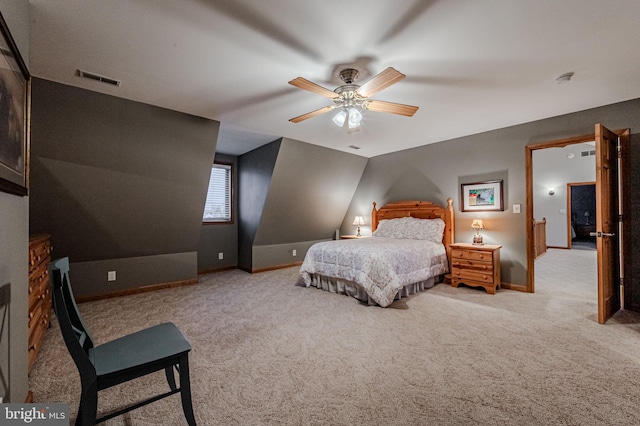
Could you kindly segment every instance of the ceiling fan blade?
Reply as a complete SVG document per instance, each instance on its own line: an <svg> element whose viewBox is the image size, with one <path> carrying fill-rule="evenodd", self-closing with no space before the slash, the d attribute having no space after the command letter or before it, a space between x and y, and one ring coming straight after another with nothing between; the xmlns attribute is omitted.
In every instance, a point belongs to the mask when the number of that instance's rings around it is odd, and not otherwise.
<svg viewBox="0 0 640 426"><path fill-rule="evenodd" d="M367 109L373 111L389 113L401 115L410 117L414 115L419 108L420 107L408 105L376 100L369 100L366 106Z"/></svg>
<svg viewBox="0 0 640 426"><path fill-rule="evenodd" d="M327 106L317 110L295 117L289 120L290 122L297 123L313 117L322 114L326 113L336 108L334 107L336 106Z"/></svg>
<svg viewBox="0 0 640 426"><path fill-rule="evenodd" d="M361 86L357 91L358 94L363 97L369 97L390 86L391 85L396 83L405 78L406 76L392 67L389 67L378 74Z"/></svg>
<svg viewBox="0 0 640 426"><path fill-rule="evenodd" d="M308 91L324 96L331 99L338 97L338 94L317 84L305 79L301 77L298 77L293 80L289 81L289 84Z"/></svg>

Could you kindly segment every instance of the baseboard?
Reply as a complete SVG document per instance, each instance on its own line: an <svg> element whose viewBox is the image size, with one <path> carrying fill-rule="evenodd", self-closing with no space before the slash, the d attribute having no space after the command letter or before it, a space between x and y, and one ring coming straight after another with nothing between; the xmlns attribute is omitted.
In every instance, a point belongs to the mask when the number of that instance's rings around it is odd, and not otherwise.
<svg viewBox="0 0 640 426"><path fill-rule="evenodd" d="M263 268L252 269L250 273L257 273L270 271L275 270L288 268L302 265L303 261L298 261L300 262L296 262L287 264L279 265Z"/></svg>
<svg viewBox="0 0 640 426"><path fill-rule="evenodd" d="M570 247L566 247L554 246L547 246L547 249L551 249L549 248L556 249L570 249Z"/></svg>
<svg viewBox="0 0 640 426"><path fill-rule="evenodd" d="M519 291L523 292L527 292L527 287L524 285L516 284L501 282L501 288L504 289Z"/></svg>
<svg viewBox="0 0 640 426"><path fill-rule="evenodd" d="M198 275L204 275L212 273L220 272L229 270L238 269L238 265L232 265L234 266L230 266L215 268L210 268L199 270L197 271Z"/></svg>
<svg viewBox="0 0 640 426"><path fill-rule="evenodd" d="M82 296L77 298L77 302L80 303L112 298L148 292L154 291L162 289L173 288L196 284L200 281L196 278L192 279L186 280L150 285L131 289L91 296Z"/></svg>

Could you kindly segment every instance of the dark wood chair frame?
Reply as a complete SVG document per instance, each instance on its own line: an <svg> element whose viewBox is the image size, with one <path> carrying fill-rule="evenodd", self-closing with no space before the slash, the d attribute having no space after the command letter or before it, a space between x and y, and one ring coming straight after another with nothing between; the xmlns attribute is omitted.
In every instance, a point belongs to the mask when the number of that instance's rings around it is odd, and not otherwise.
<svg viewBox="0 0 640 426"><path fill-rule="evenodd" d="M163 323L96 346L81 316L74 298L69 279L69 260L66 256L51 263L50 268L53 284L53 307L59 322L63 338L80 374L82 392L75 426L97 424L177 393L181 393L181 400L184 414L188 424L192 426L196 425L191 399L188 355L192 347L179 329L172 323ZM97 419L98 391L138 378L164 369L169 386L169 391L147 399L108 414ZM180 387L176 386L174 370L178 371Z"/></svg>

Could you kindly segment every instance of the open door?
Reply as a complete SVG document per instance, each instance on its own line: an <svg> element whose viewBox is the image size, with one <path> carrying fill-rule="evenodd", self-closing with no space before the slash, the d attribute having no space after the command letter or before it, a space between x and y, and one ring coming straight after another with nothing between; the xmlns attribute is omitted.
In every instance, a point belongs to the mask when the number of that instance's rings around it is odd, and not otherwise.
<svg viewBox="0 0 640 426"><path fill-rule="evenodd" d="M620 200L619 195L619 164L618 153L619 139L617 134L607 129L600 124L596 124L595 129L596 155L596 232L591 235L596 235L598 272L598 323L603 324L620 309L620 279L621 275L620 264L620 251L622 235L619 231Z"/></svg>

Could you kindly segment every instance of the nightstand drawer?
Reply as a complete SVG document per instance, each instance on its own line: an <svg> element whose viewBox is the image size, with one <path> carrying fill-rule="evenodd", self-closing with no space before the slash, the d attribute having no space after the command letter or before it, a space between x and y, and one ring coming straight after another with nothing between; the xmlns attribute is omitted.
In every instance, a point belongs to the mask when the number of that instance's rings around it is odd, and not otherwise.
<svg viewBox="0 0 640 426"><path fill-rule="evenodd" d="M468 250L452 249L452 257L455 258L476 260L492 262L492 252L488 251L474 250Z"/></svg>
<svg viewBox="0 0 640 426"><path fill-rule="evenodd" d="M490 261L481 261L473 260L458 258L452 258L452 268L464 268L473 269L481 271L489 271L493 270L493 263Z"/></svg>
<svg viewBox="0 0 640 426"><path fill-rule="evenodd" d="M468 269L454 269L452 273L452 279L459 278L464 282L464 280L469 280L476 281L489 284L492 284L494 276L492 271L485 272Z"/></svg>

